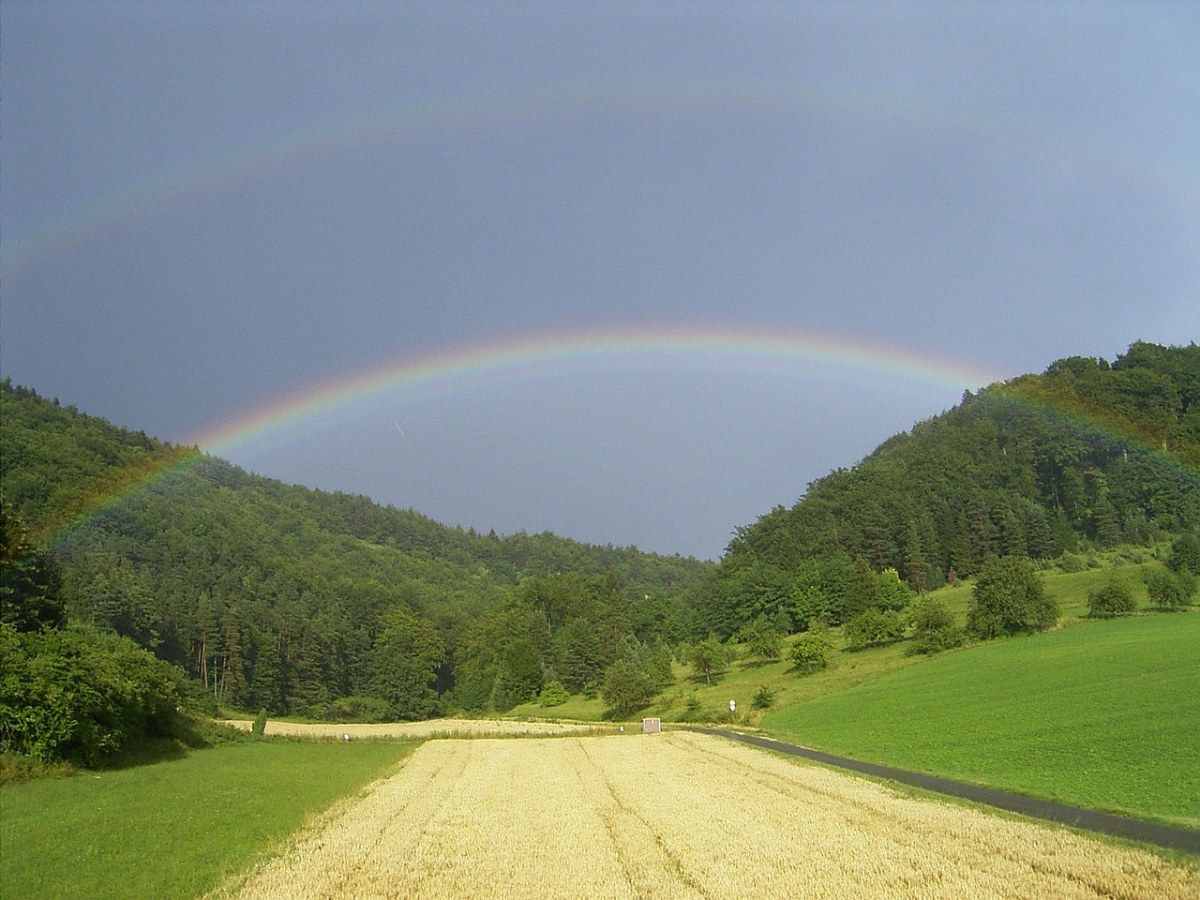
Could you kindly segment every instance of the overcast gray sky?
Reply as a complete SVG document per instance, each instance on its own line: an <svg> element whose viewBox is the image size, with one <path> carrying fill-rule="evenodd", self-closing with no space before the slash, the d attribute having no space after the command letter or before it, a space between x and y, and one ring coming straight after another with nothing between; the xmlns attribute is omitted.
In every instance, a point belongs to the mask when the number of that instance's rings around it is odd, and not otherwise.
<svg viewBox="0 0 1200 900"><path fill-rule="evenodd" d="M0 15L0 371L20 384L161 439L200 444L248 469L291 482L358 493L480 531L553 531L582 540L716 558L736 527L800 496L812 479L855 463L887 437L956 404L963 391L1076 354L1112 358L1136 339L1178 344L1200 339L1200 3L1041 3L92 3L4 0ZM378 372L400 373L393 388L353 389ZM283 403L315 412L272 424Z"/></svg>

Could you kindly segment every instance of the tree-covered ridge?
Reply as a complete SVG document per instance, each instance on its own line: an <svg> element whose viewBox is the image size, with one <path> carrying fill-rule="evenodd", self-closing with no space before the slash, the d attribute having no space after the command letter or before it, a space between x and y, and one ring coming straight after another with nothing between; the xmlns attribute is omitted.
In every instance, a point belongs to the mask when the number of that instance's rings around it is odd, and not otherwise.
<svg viewBox="0 0 1200 900"><path fill-rule="evenodd" d="M441 525L416 512L380 506L363 497L309 490L246 473L226 462L115 427L6 382L0 385L3 425L0 482L7 500L33 533L66 535L54 545L63 569L63 594L72 620L114 629L180 666L225 704L283 712L417 718L453 706L501 708L526 699L558 671L585 671L593 684L620 651L617 639L596 638L588 648L575 648L557 632L608 618L621 637L640 644L679 634L683 593L698 583L709 566L692 559L644 554L634 548L592 547L552 535L485 536ZM96 510L83 528L62 530L78 512ZM570 622L550 608L571 608ZM98 502L119 494L117 504Z"/></svg>
<svg viewBox="0 0 1200 900"><path fill-rule="evenodd" d="M1160 535L1194 530L1200 518L1200 346L1164 347L1138 342L1112 362L1074 357L1053 363L1043 375L1028 375L966 395L959 406L888 440L853 469L836 471L812 483L805 496L790 508L780 506L737 533L711 582L696 597L696 631L730 634L758 615L783 616L802 628L812 617L839 624L864 606L863 595L873 590L855 570L855 560L876 574L892 568L917 592L978 573L987 560L1006 555L1050 560L1088 540L1103 548L1124 541L1142 544Z"/></svg>

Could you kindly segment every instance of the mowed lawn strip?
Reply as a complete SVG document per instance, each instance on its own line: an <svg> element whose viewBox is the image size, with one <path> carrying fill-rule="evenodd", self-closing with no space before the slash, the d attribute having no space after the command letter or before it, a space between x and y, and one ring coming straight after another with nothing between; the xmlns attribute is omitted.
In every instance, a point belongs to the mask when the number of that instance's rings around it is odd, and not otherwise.
<svg viewBox="0 0 1200 900"><path fill-rule="evenodd" d="M0 791L0 894L7 900L29 897L194 897L216 888L338 798L384 775L416 746L412 742L263 742L238 743L192 753L185 758L116 771L84 772L74 777L5 785Z"/></svg>
<svg viewBox="0 0 1200 900"><path fill-rule="evenodd" d="M670 732L530 741L440 740L427 743L394 775L297 838L287 850L254 871L241 887L242 900L356 897L457 898L631 897L834 898L873 896L971 897L1184 898L1200 897L1200 872L1190 865L1045 825L1019 821L935 800L906 796L877 783L701 734Z"/></svg>
<svg viewBox="0 0 1200 900"><path fill-rule="evenodd" d="M856 758L1036 795L1076 805L1200 827L1200 744L1196 731L1200 711L1200 614L1181 613L1077 624L1059 631L995 642L948 654L872 682L781 710L764 718L765 730L803 745Z"/></svg>

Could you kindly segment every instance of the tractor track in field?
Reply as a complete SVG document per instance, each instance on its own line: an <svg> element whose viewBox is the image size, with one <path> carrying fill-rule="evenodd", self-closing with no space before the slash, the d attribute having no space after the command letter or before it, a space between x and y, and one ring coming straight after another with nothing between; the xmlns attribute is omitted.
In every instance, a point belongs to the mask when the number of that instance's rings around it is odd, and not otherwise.
<svg viewBox="0 0 1200 900"><path fill-rule="evenodd" d="M963 799L1031 817L1173 850L1200 855L1200 831L1180 826L1154 822L1072 806L1038 798L835 755L759 735L719 729L691 728L695 732L723 737L785 754Z"/></svg>

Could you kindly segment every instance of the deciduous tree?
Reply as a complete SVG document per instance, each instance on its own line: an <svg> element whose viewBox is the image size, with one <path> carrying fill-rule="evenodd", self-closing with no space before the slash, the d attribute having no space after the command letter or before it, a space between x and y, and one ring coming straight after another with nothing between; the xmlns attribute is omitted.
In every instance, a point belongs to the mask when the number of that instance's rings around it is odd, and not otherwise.
<svg viewBox="0 0 1200 900"><path fill-rule="evenodd" d="M1020 633L1029 633L1048 629L1058 621L1058 604L1046 594L1042 582L1028 558L1009 556L989 560L980 573L973 589L968 613L967 628L974 636L985 639Z"/></svg>

